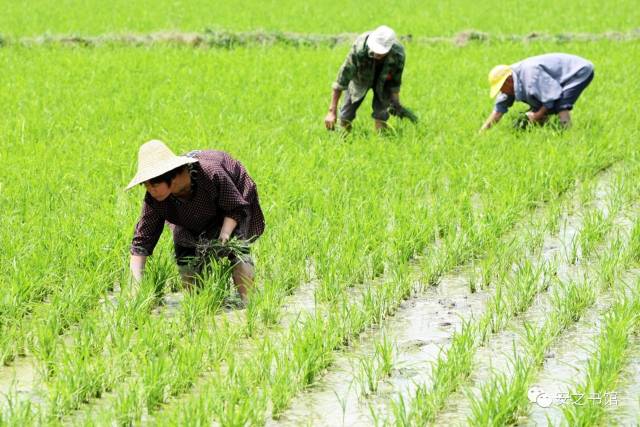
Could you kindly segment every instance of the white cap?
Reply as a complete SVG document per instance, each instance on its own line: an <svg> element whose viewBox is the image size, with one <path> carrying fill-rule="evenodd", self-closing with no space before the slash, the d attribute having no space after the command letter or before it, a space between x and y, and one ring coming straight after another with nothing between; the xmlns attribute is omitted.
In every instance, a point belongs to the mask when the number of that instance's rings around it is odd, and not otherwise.
<svg viewBox="0 0 640 427"><path fill-rule="evenodd" d="M394 31L390 28L384 25L377 27L373 32L371 32L367 40L367 45L372 52L376 54L387 54L390 50L393 44L396 40L396 35Z"/></svg>

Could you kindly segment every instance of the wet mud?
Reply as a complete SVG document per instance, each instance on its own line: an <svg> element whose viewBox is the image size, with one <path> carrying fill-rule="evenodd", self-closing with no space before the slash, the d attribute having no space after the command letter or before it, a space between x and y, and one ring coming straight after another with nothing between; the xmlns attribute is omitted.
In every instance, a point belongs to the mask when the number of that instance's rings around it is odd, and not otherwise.
<svg viewBox="0 0 640 427"><path fill-rule="evenodd" d="M297 397L279 421L269 421L269 425L295 425L308 424L326 426L348 425L353 426L373 426L372 410L383 420L388 412L390 400L399 392L410 395L415 389L415 384L427 382L430 376L431 365L443 349L447 347L454 331L460 329L464 320L479 315L489 295L481 292L471 295L466 274L460 272L443 277L438 287L430 287L423 293L405 300L399 307L394 316L386 320L382 324L363 333L356 344L346 351L337 355L335 362L328 373L315 385ZM373 357L374 345L385 335L393 343L395 352L394 368L389 377L380 381L377 392L366 396L360 372L360 359ZM417 266L413 266L413 275L418 275Z"/></svg>

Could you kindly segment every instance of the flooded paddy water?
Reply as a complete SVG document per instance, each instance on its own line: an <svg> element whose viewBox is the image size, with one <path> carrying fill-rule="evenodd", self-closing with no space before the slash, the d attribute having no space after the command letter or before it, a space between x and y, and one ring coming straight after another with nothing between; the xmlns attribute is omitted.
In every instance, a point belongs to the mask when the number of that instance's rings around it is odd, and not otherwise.
<svg viewBox="0 0 640 427"><path fill-rule="evenodd" d="M469 285L470 272L469 268L444 276L439 284L413 296L402 303L394 315L378 326L363 333L353 346L338 354L335 362L321 380L296 398L288 411L278 421L269 421L268 425L368 425L391 422L393 418L392 401L400 396L410 396L419 384L430 386L433 364L441 353L446 352L454 331L459 330L464 320L477 318L486 308L486 304L492 293L492 289L471 293ZM544 356L544 365L535 384L549 393L567 392L572 380L578 377L591 353L589 344L598 333L601 316L612 304L612 295L606 292L598 296L596 304L587 310L579 322L569 327ZM509 323L507 328L490 337L487 344L479 348L474 358L474 370L468 384L482 384L497 372L509 373L512 367L513 356L518 354L524 323L540 328L548 316L553 288L553 283L545 291L537 295L531 307L520 316ZM580 248L575 248L575 242L583 225L583 209L577 200L560 216L558 233L544 235L539 257L530 259L535 264L551 266L553 282L579 280L594 273L590 260L583 259ZM363 391L363 375L361 371L361 360L374 357L375 344L385 336L394 343L394 368L389 376L381 380L375 393ZM475 387L453 394L436 420L435 425L465 425L471 413L468 392L477 393ZM613 172L607 171L600 176L590 205L607 217L609 213ZM519 424L538 425L546 423L547 417L554 420L551 425L562 422L552 409L531 404L529 416L520 418ZM633 222L626 216L621 214L612 219L615 226L628 234ZM413 277L419 277L418 268L414 264ZM629 272L623 280L632 280L634 276ZM633 407L633 402L627 401L627 407Z"/></svg>

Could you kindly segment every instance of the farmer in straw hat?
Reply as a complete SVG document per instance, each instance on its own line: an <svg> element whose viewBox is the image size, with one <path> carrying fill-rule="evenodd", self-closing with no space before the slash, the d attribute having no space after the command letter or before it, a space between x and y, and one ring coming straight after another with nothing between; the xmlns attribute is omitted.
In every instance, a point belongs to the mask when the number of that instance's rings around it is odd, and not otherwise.
<svg viewBox="0 0 640 427"><path fill-rule="evenodd" d="M130 265L133 276L137 281L141 279L147 257L151 255L167 222L172 231L176 259L183 282L187 285L193 285L195 277L204 265L197 250L203 242L217 240L224 245L233 236L249 243L262 234L265 226L263 214L260 207L256 186L241 163L222 151L194 151L182 156L176 156L162 141L152 140L140 146L138 157L138 170L126 189L130 189L138 184L144 184L146 190L140 218L136 226L132 243ZM246 252L243 256L227 255L234 265L232 277L244 302L253 285L254 265Z"/></svg>
<svg viewBox="0 0 640 427"><path fill-rule="evenodd" d="M498 65L489 72L490 94L492 98L497 97L495 103L494 110L482 126L481 131L488 129L500 120L517 99L530 105L531 109L526 115L529 123L543 124L550 114L557 114L560 122L565 127L569 127L571 123L570 112L581 93L591 82L594 76L594 67L592 63L585 59L578 56L561 53L555 53L530 57L512 65Z"/></svg>
<svg viewBox="0 0 640 427"><path fill-rule="evenodd" d="M410 110L403 108L400 104L399 95L405 60L405 54L403 46L399 43L393 30L386 26L380 26L373 31L364 33L357 38L339 71L337 79L332 85L333 91L329 111L324 120L327 129L333 130L337 119L337 108L342 92L346 90L346 96L339 113L340 123L343 129L349 131L357 111L369 89L373 89L374 95L372 104L373 110L372 116L375 121L375 128L379 131L386 128L390 112L400 117L406 117L413 121L417 119Z"/></svg>

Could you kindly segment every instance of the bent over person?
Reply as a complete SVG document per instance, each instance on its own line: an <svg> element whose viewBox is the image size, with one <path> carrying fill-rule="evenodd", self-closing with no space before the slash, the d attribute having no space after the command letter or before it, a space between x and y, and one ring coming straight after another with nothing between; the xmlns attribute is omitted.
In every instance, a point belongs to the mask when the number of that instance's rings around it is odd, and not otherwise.
<svg viewBox="0 0 640 427"><path fill-rule="evenodd" d="M337 118L337 108L342 92L346 91L345 99L339 113L340 124L345 130L349 131L357 112L369 89L373 89L374 95L372 104L376 130L384 129L389 116L389 106L392 112L401 117L405 116L415 122L415 116L400 105L399 95L405 61L405 52L403 46L399 43L393 30L386 26L381 26L373 31L362 34L355 40L349 53L340 69L336 80L333 84L332 97L328 113L325 118L325 127L330 130L334 129Z"/></svg>
<svg viewBox="0 0 640 427"><path fill-rule="evenodd" d="M494 109L482 127L480 131L488 129L498 122L516 100L527 103L531 108L526 114L529 123L544 123L550 114L557 114L560 122L565 127L569 127L571 123L570 111L583 91L591 82L594 76L594 67L591 62L578 56L561 53L554 53L530 57L512 65L498 65L489 72L490 94L492 98L497 96Z"/></svg>
<svg viewBox="0 0 640 427"><path fill-rule="evenodd" d="M141 183L146 189L141 215L135 229L131 250L130 268L135 279L139 281L142 276L147 257L152 254L166 222L172 231L176 259L183 282L187 285L193 285L196 275L200 273L207 260L200 258L219 255L209 252L202 253L201 248L217 238L221 244L227 243L232 236L250 243L263 233L265 225L255 184L242 164L224 152L207 150L193 151L183 156L176 156L162 141L152 140L142 145L139 150L137 173L128 185L127 190ZM254 271L253 263L247 253L240 257L232 254L226 255L233 264L233 280L244 302L253 285Z"/></svg>

